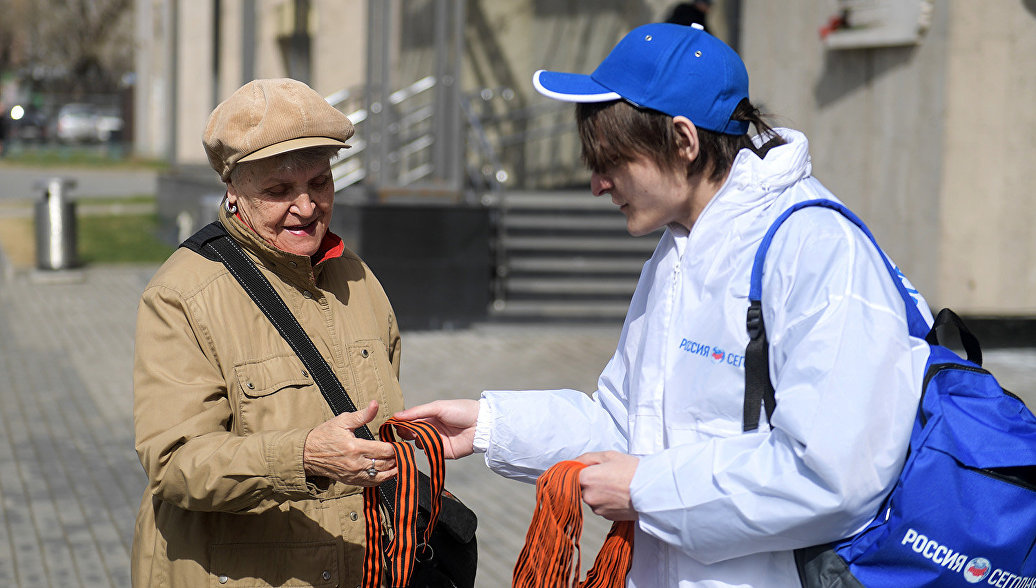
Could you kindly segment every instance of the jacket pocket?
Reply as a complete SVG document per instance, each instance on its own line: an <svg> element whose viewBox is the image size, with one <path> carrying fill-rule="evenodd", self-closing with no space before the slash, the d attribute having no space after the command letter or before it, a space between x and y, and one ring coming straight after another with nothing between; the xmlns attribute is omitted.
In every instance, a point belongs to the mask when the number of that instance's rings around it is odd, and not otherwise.
<svg viewBox="0 0 1036 588"><path fill-rule="evenodd" d="M210 546L210 586L214 588L225 587L233 588L254 587L303 587L340 586L342 580L334 541L302 543L256 543L218 544Z"/></svg>
<svg viewBox="0 0 1036 588"><path fill-rule="evenodd" d="M364 408L372 398L380 404L379 415L386 417L401 409L401 396L395 374L384 343L378 339L357 341L347 346L347 350L354 386L349 392L351 396L355 392L353 400L358 408Z"/></svg>
<svg viewBox="0 0 1036 588"><path fill-rule="evenodd" d="M257 398L269 395L286 388L303 387L313 384L313 379L296 356L276 356L268 358L245 363L234 366L235 374L242 393L247 397Z"/></svg>
<svg viewBox="0 0 1036 588"><path fill-rule="evenodd" d="M259 431L314 427L331 416L330 410L313 379L298 357L292 354L271 356L238 364L234 366L235 381L229 384L234 390L234 416L236 432L245 436Z"/></svg>

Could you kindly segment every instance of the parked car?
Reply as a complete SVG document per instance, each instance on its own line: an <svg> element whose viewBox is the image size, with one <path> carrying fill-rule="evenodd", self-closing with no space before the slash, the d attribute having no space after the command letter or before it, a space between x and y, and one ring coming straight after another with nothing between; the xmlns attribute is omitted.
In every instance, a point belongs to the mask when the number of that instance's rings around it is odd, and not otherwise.
<svg viewBox="0 0 1036 588"><path fill-rule="evenodd" d="M27 143L40 143L47 140L49 124L46 116L38 109L32 106L26 107L17 104L8 111L3 113L7 127L9 139Z"/></svg>
<svg viewBox="0 0 1036 588"><path fill-rule="evenodd" d="M97 141L97 116L93 105L78 103L71 103L62 106L58 113L56 125L56 138L63 143L73 143Z"/></svg>
<svg viewBox="0 0 1036 588"><path fill-rule="evenodd" d="M119 111L119 108L114 106L98 107L95 123L96 137L97 141L106 142L113 140L118 141L123 139L122 134L124 123Z"/></svg>

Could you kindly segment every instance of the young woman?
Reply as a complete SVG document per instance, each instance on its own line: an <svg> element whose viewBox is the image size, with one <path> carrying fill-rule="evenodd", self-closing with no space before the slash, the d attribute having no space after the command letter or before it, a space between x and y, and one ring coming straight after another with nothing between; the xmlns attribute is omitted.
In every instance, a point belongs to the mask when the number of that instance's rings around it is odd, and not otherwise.
<svg viewBox="0 0 1036 588"><path fill-rule="evenodd" d="M585 502L607 519L638 521L628 586L798 586L792 550L849 536L870 520L901 469L916 408L928 346L909 336L902 300L883 265L881 254L857 228L832 210L812 208L794 214L777 233L764 265L763 306L769 341L770 374L778 401L771 419L756 432L742 433L747 300L753 255L773 220L798 201L835 197L811 176L807 139L795 130L769 128L748 100L748 76L742 60L727 46L699 28L654 23L631 31L590 76L541 71L533 78L537 90L549 97L576 103L584 159L592 171L592 194L610 199L625 216L631 235L666 229L639 279L616 350L591 396L577 391L486 391L479 400L439 401L400 412L398 418L428 420L440 429L455 458L482 451L490 468L502 475L530 482L560 459L576 459L588 464L579 477ZM759 135L748 136L749 122ZM925 318L932 317L919 297Z"/></svg>

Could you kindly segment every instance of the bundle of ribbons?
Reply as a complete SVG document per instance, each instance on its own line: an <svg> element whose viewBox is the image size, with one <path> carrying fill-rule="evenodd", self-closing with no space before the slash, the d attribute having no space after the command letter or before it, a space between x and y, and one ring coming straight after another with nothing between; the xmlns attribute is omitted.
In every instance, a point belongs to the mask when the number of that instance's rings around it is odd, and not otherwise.
<svg viewBox="0 0 1036 588"><path fill-rule="evenodd" d="M537 481L536 508L526 538L526 543L520 554L514 572L512 588L572 587L577 588L622 588L631 565L634 522L622 521L613 524L596 559L585 580L579 582L578 575L581 566L579 545L583 523L579 474L586 464L573 461L562 461L546 471Z"/></svg>

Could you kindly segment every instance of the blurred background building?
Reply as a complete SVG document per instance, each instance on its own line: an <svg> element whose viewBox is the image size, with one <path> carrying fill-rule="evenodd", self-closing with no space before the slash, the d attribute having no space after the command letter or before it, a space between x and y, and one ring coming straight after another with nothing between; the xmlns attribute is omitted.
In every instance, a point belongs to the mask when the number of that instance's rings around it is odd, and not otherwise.
<svg viewBox="0 0 1036 588"><path fill-rule="evenodd" d="M4 130L0 141L10 146L56 143L66 144L123 142L132 130L132 86L134 82L134 56L131 12L134 0L0 0L0 103Z"/></svg>
<svg viewBox="0 0 1036 588"><path fill-rule="evenodd" d="M884 247L934 306L950 306L974 317L1029 320L1036 316L1036 215L1028 179L1036 143L1036 0L989 2L952 0L811 0L791 3L760 0L666 1L658 0L227 0L0 0L20 16L0 24L0 68L18 72L17 88L5 77L3 104L26 103L53 120L82 111L94 122L81 140L102 141L114 135L131 142L133 153L170 163L159 184L159 207L170 242L184 237L212 218L223 189L205 162L199 139L209 111L250 78L288 76L307 82L357 123L355 143L336 164L336 229L382 278L404 322L414 327L446 327L485 318L592 319L621 317L655 239L625 236L623 220L606 199L591 198L579 157L571 107L540 97L531 89L531 74L541 68L589 72L627 31L646 22L704 17L709 30L739 50L749 67L753 100L784 125L805 131L813 146L813 173L866 219ZM65 80L61 91L42 92L56 80ZM115 107L120 121L100 122Z"/></svg>

